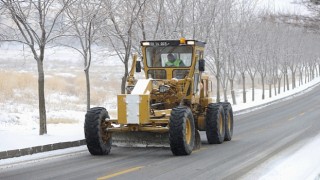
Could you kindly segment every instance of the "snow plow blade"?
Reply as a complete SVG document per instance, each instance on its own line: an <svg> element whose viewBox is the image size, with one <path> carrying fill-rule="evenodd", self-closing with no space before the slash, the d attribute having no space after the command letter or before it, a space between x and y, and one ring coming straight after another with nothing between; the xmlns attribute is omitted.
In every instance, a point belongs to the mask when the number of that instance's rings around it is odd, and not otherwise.
<svg viewBox="0 0 320 180"><path fill-rule="evenodd" d="M113 132L112 135L112 145L119 147L170 147L169 144L169 133L162 133L146 132L135 131L131 132Z"/></svg>
<svg viewBox="0 0 320 180"><path fill-rule="evenodd" d="M112 135L112 145L118 147L166 147L170 147L169 137L169 133L164 133L144 132L134 131L132 132L113 132ZM195 133L195 140L193 150L196 150L201 148L201 142L200 135L198 130L196 130Z"/></svg>

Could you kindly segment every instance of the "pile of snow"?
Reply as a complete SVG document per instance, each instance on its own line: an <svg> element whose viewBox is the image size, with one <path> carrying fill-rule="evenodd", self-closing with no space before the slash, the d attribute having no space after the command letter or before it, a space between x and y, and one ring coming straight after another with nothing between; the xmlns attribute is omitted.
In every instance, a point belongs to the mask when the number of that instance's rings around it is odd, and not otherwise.
<svg viewBox="0 0 320 180"><path fill-rule="evenodd" d="M320 180L320 160L319 162L320 156L319 150L320 144L320 135L319 135L309 140L307 144L303 144L301 148L295 151L289 149L277 155L266 162L264 164L260 165L254 169L244 177L240 179L251 179L270 180L268 179L277 180L289 179L292 180L299 180L303 179L308 180Z"/></svg>
<svg viewBox="0 0 320 180"><path fill-rule="evenodd" d="M260 178L266 180L271 179L275 180L280 179L278 180L285 179L305 179L314 180L318 175L320 171L320 155L319 151L320 143L320 135L309 141L311 142L304 146L293 154L285 159L281 161L267 173Z"/></svg>
<svg viewBox="0 0 320 180"><path fill-rule="evenodd" d="M19 149L36 146L49 144L61 142L65 142L79 140L84 138L83 124L76 124L49 124L47 128L48 128L48 134L39 136L39 129L34 126L29 127L17 126L12 126L8 128L3 128L1 125L0 132L1 141L0 146L0 151Z"/></svg>

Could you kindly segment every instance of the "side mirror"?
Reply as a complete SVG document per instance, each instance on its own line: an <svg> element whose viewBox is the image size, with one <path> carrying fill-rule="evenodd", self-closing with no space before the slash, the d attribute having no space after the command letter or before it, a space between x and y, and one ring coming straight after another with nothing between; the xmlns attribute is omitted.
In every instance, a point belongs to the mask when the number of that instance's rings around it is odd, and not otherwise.
<svg viewBox="0 0 320 180"><path fill-rule="evenodd" d="M204 59L200 59L199 62L199 70L200 72L204 72L205 70L205 60Z"/></svg>
<svg viewBox="0 0 320 180"><path fill-rule="evenodd" d="M141 66L140 61L136 61L136 72L141 72Z"/></svg>

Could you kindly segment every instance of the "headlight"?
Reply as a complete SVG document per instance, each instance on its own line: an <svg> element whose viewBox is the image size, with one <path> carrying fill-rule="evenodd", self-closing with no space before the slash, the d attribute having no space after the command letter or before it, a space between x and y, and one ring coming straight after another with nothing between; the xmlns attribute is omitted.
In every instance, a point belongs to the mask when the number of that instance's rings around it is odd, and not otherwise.
<svg viewBox="0 0 320 180"><path fill-rule="evenodd" d="M159 88L159 92L162 93L169 91L170 87L171 86L165 85L160 85Z"/></svg>
<svg viewBox="0 0 320 180"><path fill-rule="evenodd" d="M187 41L187 44L190 45L194 45L195 43L195 41L189 41L191 40Z"/></svg>
<svg viewBox="0 0 320 180"><path fill-rule="evenodd" d="M150 42L142 42L142 45L145 46L149 46L150 44Z"/></svg>

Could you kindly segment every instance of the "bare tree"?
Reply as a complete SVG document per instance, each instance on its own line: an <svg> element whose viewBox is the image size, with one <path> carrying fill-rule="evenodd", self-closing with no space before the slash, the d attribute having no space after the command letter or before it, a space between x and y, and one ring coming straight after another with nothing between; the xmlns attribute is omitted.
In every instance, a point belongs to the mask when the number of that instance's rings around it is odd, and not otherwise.
<svg viewBox="0 0 320 180"><path fill-rule="evenodd" d="M237 69L235 57L234 55L230 54L228 60L229 60L228 67L229 65L228 72L228 77L230 84L230 89L231 93L232 101L234 105L237 104L236 99L234 83L234 80L237 73Z"/></svg>
<svg viewBox="0 0 320 180"><path fill-rule="evenodd" d="M230 84L230 88L233 104L236 104L236 98L234 84L234 80L237 74L237 71L239 71L241 75L243 83L242 87L243 89L243 102L247 102L246 101L245 75L247 70L246 67L246 55L245 53L247 45L247 40L249 35L248 31L250 27L250 23L253 19L252 12L255 6L254 1L233 1L232 7L230 11L230 19L226 27L226 31L227 33L225 38L226 44L226 51L228 55L227 61L228 65L228 77Z"/></svg>
<svg viewBox="0 0 320 180"><path fill-rule="evenodd" d="M237 62L236 60L236 65L238 68L238 70L241 76L242 84L242 99L243 103L245 103L247 102L246 91L246 79L247 69L246 58L244 48L242 48L239 50L243 53L238 53L237 57L236 55Z"/></svg>
<svg viewBox="0 0 320 180"><path fill-rule="evenodd" d="M304 84L303 81L303 75L304 69L305 67L303 62L301 62L298 64L299 76L299 86L303 85Z"/></svg>
<svg viewBox="0 0 320 180"><path fill-rule="evenodd" d="M265 58L261 61L259 61L257 68L257 70L260 75L262 87L262 99L265 99L265 79L267 74L268 68L268 64L267 64L269 60L267 56L265 56Z"/></svg>
<svg viewBox="0 0 320 180"><path fill-rule="evenodd" d="M101 27L102 23L105 19L105 16L103 16L101 8L102 6L101 1L97 1L93 2L84 0L79 0L72 4L68 6L65 12L68 18L68 33L66 36L70 37L72 44L64 43L62 44L75 50L80 53L83 58L84 62L84 69L86 80L87 107L88 111L90 108L90 81L89 72L92 59L92 46L98 39L98 34L97 34ZM73 39L76 39L79 43L74 43ZM68 1L64 1L65 5L67 5ZM80 44L80 48L78 45Z"/></svg>
<svg viewBox="0 0 320 180"><path fill-rule="evenodd" d="M137 22L138 18L143 7L147 0L134 0L136 1L128 0L120 1L112 0L108 0L104 2L104 7L109 9L105 11L108 12L108 16L110 19L110 21L106 21L106 27L109 27L102 32L106 38L105 42L110 45L120 59L124 65L124 74L122 78L121 85L121 93L125 93L125 87L127 79L128 73L129 64L129 59L131 55L133 38L134 36L134 26ZM108 23L112 24L111 28Z"/></svg>
<svg viewBox="0 0 320 180"><path fill-rule="evenodd" d="M21 1L1 0L3 8L7 11L6 17L11 19L14 23L16 27L11 27L11 36L6 38L5 41L14 42L18 42L27 45L30 49L37 63L38 75L38 84L39 106L39 134L42 135L47 133L46 116L45 98L44 87L44 75L43 62L45 58L45 53L46 45L59 36L61 33L58 27L59 19L60 16L65 9L67 5L72 1L70 0L66 1L66 4L61 6L53 0L49 0L43 1L39 0ZM11 26L9 23L7 26Z"/></svg>
<svg viewBox="0 0 320 180"><path fill-rule="evenodd" d="M221 67L220 76L221 74L220 81L223 92L224 102L228 102L227 92L228 88L228 82L229 84L228 77L228 71L229 67L227 66L229 66L227 60L227 55L229 55L225 52L222 53L221 62ZM224 49L222 51L226 50L223 48L220 49Z"/></svg>
<svg viewBox="0 0 320 180"><path fill-rule="evenodd" d="M222 51L224 40L223 36L225 35L224 29L227 22L227 18L229 10L231 7L232 2L227 2L229 3L223 4L225 5L219 4L220 9L213 9L211 13L212 15L211 14L210 24L207 26L210 30L208 34L210 46L208 47L209 51L208 53L212 56L209 60L213 61L212 64L214 64L215 70L216 71L212 72L215 76L216 77L217 85L216 91L217 91L216 97L216 101L220 103L220 93L221 75L223 60L223 53Z"/></svg>
<svg viewBox="0 0 320 180"><path fill-rule="evenodd" d="M257 34L252 34L252 38L253 38L249 45L250 47L249 46L248 58L246 58L246 68L251 80L251 83L252 101L255 101L255 79L257 72L258 60L259 62L258 52L260 48L258 45L259 40L256 35Z"/></svg>

